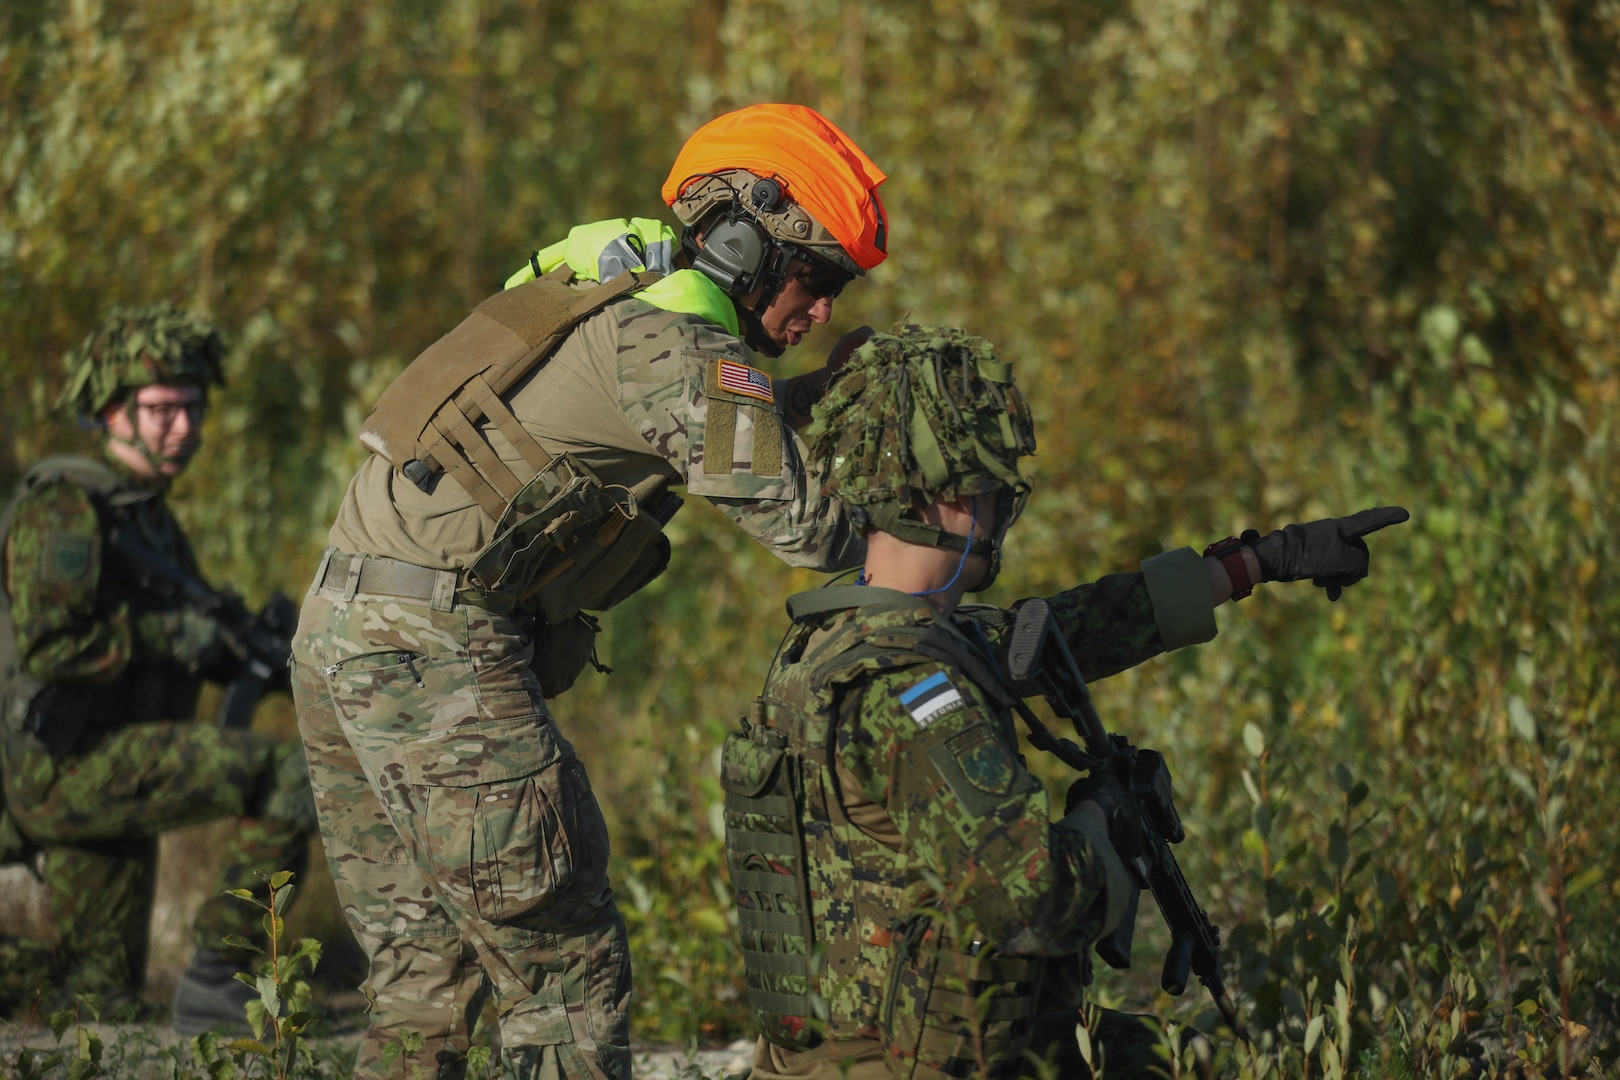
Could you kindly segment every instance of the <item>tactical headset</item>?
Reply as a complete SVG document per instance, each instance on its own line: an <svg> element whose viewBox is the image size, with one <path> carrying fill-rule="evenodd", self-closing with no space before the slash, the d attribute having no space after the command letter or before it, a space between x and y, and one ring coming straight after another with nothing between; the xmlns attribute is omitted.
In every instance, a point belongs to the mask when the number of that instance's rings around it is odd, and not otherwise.
<svg viewBox="0 0 1620 1080"><path fill-rule="evenodd" d="M695 226L686 227L681 244L692 256L692 266L718 284L734 301L759 289L760 297L752 311L737 308L747 328L745 337L752 348L773 358L785 351L765 334L759 317L782 289L793 254L781 241L769 234L759 215L779 212L785 200L781 185L773 177L757 180L749 190L746 203L740 196L726 201L718 219L703 233L703 246L697 247Z"/></svg>
<svg viewBox="0 0 1620 1080"><path fill-rule="evenodd" d="M771 295L783 285L786 259L780 242L770 236L758 218L759 214L777 212L783 201L782 189L776 180L768 178L755 181L749 192L747 206L740 197L727 200L721 216L704 234L702 248L698 250L690 228L685 241L694 254L692 267L712 278L731 296L747 295L763 284Z"/></svg>

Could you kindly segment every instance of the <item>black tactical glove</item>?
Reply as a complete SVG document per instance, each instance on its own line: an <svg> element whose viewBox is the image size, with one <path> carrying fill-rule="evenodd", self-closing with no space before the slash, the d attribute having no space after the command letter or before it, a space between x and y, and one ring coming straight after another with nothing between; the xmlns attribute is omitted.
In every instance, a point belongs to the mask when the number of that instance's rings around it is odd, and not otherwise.
<svg viewBox="0 0 1620 1080"><path fill-rule="evenodd" d="M1252 548L1260 565L1263 581L1290 581L1308 579L1326 590L1330 601L1338 600L1343 589L1364 578L1369 570L1369 551L1362 537L1380 529L1407 521L1410 516L1407 510L1398 506L1368 508L1348 517L1324 519L1304 524L1291 524L1262 538L1254 529L1244 533L1240 540Z"/></svg>
<svg viewBox="0 0 1620 1080"><path fill-rule="evenodd" d="M1080 777L1069 786L1065 801L1065 814L1071 814L1085 802L1090 801L1098 806L1106 819L1109 840L1122 861L1141 855L1144 845L1141 820L1133 802L1119 786L1112 782L1100 782L1090 775Z"/></svg>

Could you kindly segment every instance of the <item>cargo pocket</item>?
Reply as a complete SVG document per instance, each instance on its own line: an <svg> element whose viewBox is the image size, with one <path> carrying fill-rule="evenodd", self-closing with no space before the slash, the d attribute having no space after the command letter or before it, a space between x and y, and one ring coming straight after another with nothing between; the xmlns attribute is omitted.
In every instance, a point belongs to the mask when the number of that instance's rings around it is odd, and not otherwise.
<svg viewBox="0 0 1620 1080"><path fill-rule="evenodd" d="M569 769L575 759L562 756L551 722L543 716L491 721L409 740L404 748L405 775L423 811L422 838L428 859L449 900L482 922L537 933L546 928L545 910L568 892L580 864L590 860L581 843L578 800ZM508 948L521 944L529 938L522 933L519 938L500 942Z"/></svg>

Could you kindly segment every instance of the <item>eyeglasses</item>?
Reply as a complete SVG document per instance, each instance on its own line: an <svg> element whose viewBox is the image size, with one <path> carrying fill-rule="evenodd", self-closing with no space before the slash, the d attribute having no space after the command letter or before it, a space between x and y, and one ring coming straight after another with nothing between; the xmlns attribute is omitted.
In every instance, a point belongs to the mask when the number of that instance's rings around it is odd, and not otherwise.
<svg viewBox="0 0 1620 1080"><path fill-rule="evenodd" d="M166 428L171 426L183 411L194 426L200 423L206 408L206 402L200 400L189 402L170 402L150 403L136 402L136 407L146 412L161 426Z"/></svg>
<svg viewBox="0 0 1620 1080"><path fill-rule="evenodd" d="M796 256L797 264L791 272L796 281L815 299L836 299L854 278L849 272L832 263L800 253Z"/></svg>

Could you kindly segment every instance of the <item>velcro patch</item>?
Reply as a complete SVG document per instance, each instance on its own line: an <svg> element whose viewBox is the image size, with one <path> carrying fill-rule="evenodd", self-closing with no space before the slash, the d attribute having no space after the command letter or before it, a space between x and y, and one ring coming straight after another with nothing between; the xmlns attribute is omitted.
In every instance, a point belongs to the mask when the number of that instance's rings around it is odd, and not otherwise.
<svg viewBox="0 0 1620 1080"><path fill-rule="evenodd" d="M977 723L930 747L927 752L929 761L967 813L980 816L989 815L1015 791L1020 774L1014 756L1002 743L988 723Z"/></svg>
<svg viewBox="0 0 1620 1080"><path fill-rule="evenodd" d="M52 537L46 550L43 569L48 576L65 583L75 583L83 579L89 571L93 549L93 538L80 535L59 535Z"/></svg>
<svg viewBox="0 0 1620 1080"><path fill-rule="evenodd" d="M712 394L716 391L750 397L774 404L774 392L773 383L768 373L741 363L722 359L717 359L711 362L708 373L709 377L706 391Z"/></svg>
<svg viewBox="0 0 1620 1080"><path fill-rule="evenodd" d="M966 708L967 703L943 672L936 672L898 692L898 699L919 728L926 728L942 717Z"/></svg>
<svg viewBox="0 0 1620 1080"><path fill-rule="evenodd" d="M1017 772L1015 761L988 724L978 724L948 739L946 744L965 778L978 790L992 795L1005 796L1011 792Z"/></svg>

